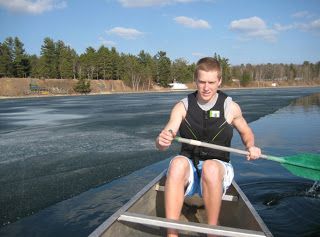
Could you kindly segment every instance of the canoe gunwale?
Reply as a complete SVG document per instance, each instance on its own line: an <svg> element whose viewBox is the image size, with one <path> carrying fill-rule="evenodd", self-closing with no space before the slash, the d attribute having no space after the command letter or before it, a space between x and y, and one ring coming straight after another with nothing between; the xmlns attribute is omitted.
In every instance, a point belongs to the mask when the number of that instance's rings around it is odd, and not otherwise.
<svg viewBox="0 0 320 237"><path fill-rule="evenodd" d="M247 197L243 192L237 183L236 183L233 179L232 184L245 203L246 205L249 209L252 214L258 223L260 227L266 235L271 237L273 236L269 229L267 227L262 219L253 206Z"/></svg>
<svg viewBox="0 0 320 237"><path fill-rule="evenodd" d="M166 173L167 169L163 171L155 178L142 189L135 195L123 206L98 227L88 236L91 237L100 237L113 223L117 221L120 216L125 212L140 198L150 189L159 182L159 181Z"/></svg>

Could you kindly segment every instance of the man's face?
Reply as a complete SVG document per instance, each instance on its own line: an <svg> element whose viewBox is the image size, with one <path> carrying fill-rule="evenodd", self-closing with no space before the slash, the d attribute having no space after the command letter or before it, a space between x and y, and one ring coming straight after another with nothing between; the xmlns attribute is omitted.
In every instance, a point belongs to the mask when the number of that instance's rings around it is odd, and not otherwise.
<svg viewBox="0 0 320 237"><path fill-rule="evenodd" d="M210 71L208 72L201 70L198 73L198 77L196 81L196 85L198 90L198 98L200 101L205 103L210 101L215 95L221 83L221 81L218 77L218 72L216 71Z"/></svg>

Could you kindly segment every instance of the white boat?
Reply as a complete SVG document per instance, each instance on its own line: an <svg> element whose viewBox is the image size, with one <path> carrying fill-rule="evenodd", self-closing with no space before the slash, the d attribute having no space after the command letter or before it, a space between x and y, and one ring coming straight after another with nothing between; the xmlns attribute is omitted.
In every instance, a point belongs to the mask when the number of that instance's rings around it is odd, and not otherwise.
<svg viewBox="0 0 320 237"><path fill-rule="evenodd" d="M174 83L170 83L169 86L170 86L172 90L185 90L189 88L185 85L185 84L177 82L172 82Z"/></svg>

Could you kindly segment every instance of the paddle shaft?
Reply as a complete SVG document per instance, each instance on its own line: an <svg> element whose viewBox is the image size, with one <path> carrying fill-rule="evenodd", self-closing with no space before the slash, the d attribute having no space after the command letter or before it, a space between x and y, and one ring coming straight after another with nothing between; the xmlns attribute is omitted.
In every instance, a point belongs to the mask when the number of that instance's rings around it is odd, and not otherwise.
<svg viewBox="0 0 320 237"><path fill-rule="evenodd" d="M318 181L320 180L320 171L319 162L316 165L315 162L308 164L303 163L304 159L302 156L299 160L293 159L287 159L283 157L268 156L266 155L261 154L260 157L269 160L275 161L281 163L289 172L293 174L301 177ZM191 145L204 147L229 152L231 152L243 155L249 155L249 152L247 151L237 149L218 145L213 144L190 139L182 138L177 136L176 135L175 140L179 142L189 144Z"/></svg>
<svg viewBox="0 0 320 237"><path fill-rule="evenodd" d="M205 147L223 151L236 153L238 154L245 155L249 155L249 152L247 151L242 150L229 147L222 146L214 144L203 142L191 139L188 139L176 136L175 139L175 140L179 142L197 146ZM282 162L282 160L281 158L273 157L272 156L271 160ZM260 157L266 159L270 159L270 156L269 156L262 154L261 153Z"/></svg>

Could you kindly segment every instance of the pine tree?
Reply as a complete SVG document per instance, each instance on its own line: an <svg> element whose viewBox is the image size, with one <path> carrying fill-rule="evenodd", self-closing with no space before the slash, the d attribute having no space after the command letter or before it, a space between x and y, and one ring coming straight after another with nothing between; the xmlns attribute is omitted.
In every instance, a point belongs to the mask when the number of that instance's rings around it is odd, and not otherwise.
<svg viewBox="0 0 320 237"><path fill-rule="evenodd" d="M91 92L90 84L90 80L87 80L83 78L81 78L81 80L80 78L74 88L75 91L82 94L86 94Z"/></svg>
<svg viewBox="0 0 320 237"><path fill-rule="evenodd" d="M240 80L241 85L245 87L249 85L252 79L249 72L245 71L244 71L242 75L241 82Z"/></svg>
<svg viewBox="0 0 320 237"><path fill-rule="evenodd" d="M3 46L1 42L0 43L0 78L5 76L6 74L5 59Z"/></svg>
<svg viewBox="0 0 320 237"><path fill-rule="evenodd" d="M178 58L180 59L176 59L172 64L171 70L172 82L174 82L174 81L183 83L192 81L193 79L193 75L191 70L189 70L188 64L187 60L186 60L182 58Z"/></svg>
<svg viewBox="0 0 320 237"><path fill-rule="evenodd" d="M231 75L230 68L229 59L222 57L216 53L215 52L214 57L215 59L219 61L222 72L222 74L223 84L227 84L231 82Z"/></svg>
<svg viewBox="0 0 320 237"><path fill-rule="evenodd" d="M97 53L97 66L98 70L99 78L106 80L108 78L107 74L108 72L107 66L110 59L109 53L109 49L106 47L102 45L98 50Z"/></svg>
<svg viewBox="0 0 320 237"><path fill-rule="evenodd" d="M56 49L56 54L58 58L57 61L58 68L57 69L59 77L59 78L66 79L70 79L75 78L75 69L78 59L78 57L75 51L68 46L67 46L61 41L59 41L57 46Z"/></svg>
<svg viewBox="0 0 320 237"><path fill-rule="evenodd" d="M92 47L88 47L85 53L80 55L80 63L79 72L80 76L78 77L82 78L83 77L89 79L94 79L95 76L96 78L98 74L98 70L97 64L98 66L97 59L97 55L96 50Z"/></svg>
<svg viewBox="0 0 320 237"><path fill-rule="evenodd" d="M8 37L1 45L0 52L0 76L12 77L15 75L14 68L14 63L13 65L14 59L14 41L12 37Z"/></svg>
<svg viewBox="0 0 320 237"><path fill-rule="evenodd" d="M118 52L117 52L115 47L112 47L111 50L110 54L111 58L111 76L113 80L118 80L119 78L119 56Z"/></svg>
<svg viewBox="0 0 320 237"><path fill-rule="evenodd" d="M30 61L28 56L27 56L23 47L24 45L17 36L14 39L14 63L13 61L14 69L14 75L17 77L26 77L30 75Z"/></svg>
<svg viewBox="0 0 320 237"><path fill-rule="evenodd" d="M170 82L171 64L171 63L170 59L166 56L166 52L162 51L159 51L155 57L157 62L157 82L162 86L167 87Z"/></svg>
<svg viewBox="0 0 320 237"><path fill-rule="evenodd" d="M57 78L57 73L58 75L57 68L57 60L56 53L55 44L53 40L48 37L44 39L44 43L41 47L41 51L40 64L41 64L40 73L44 78Z"/></svg>
<svg viewBox="0 0 320 237"><path fill-rule="evenodd" d="M138 55L138 61L141 66L142 70L142 79L143 87L145 84L146 88L145 89L149 90L152 84L154 78L153 77L154 72L156 68L156 66L155 62L150 54L145 52L144 50L141 50Z"/></svg>
<svg viewBox="0 0 320 237"><path fill-rule="evenodd" d="M42 77L41 72L40 58L36 55L31 55L30 57L29 55L30 69L30 76L34 78L40 78Z"/></svg>

